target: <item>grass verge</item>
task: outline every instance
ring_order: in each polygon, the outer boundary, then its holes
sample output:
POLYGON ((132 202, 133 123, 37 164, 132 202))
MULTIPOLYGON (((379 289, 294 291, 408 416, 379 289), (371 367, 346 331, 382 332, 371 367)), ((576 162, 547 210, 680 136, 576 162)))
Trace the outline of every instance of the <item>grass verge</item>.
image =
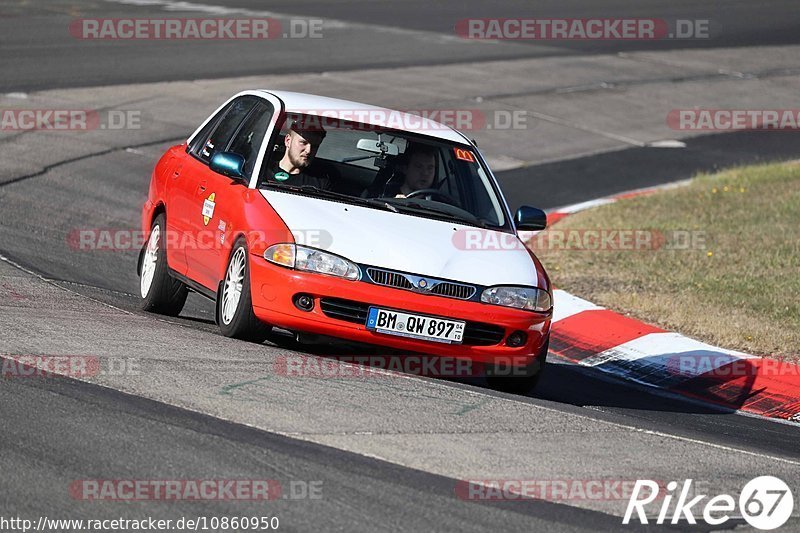
POLYGON ((530 244, 548 270, 555 285, 588 300, 655 325, 723 347, 800 362, 800 164, 794 162, 744 167, 696 177, 686 186, 621 201, 572 215, 533 239, 530 244))

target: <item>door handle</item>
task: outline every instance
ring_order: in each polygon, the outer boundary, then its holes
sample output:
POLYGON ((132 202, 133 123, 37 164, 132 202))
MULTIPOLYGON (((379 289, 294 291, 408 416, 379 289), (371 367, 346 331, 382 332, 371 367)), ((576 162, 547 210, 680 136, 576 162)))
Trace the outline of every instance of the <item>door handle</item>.
MULTIPOLYGON (((182 163, 180 162, 175 166, 174 170, 172 174, 172 178, 174 179, 178 178, 182 169, 182 163)), ((171 159, 170 164, 172 161, 171 159)))
POLYGON ((205 180, 198 185, 198 188, 197 193, 199 194, 203 194, 206 190, 207 186, 207 182, 205 180))

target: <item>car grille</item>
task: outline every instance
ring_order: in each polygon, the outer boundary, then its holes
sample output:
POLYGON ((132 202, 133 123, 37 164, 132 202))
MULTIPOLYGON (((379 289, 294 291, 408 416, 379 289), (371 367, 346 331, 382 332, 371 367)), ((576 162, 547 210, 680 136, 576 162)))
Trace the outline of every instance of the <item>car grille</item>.
POLYGON ((443 296, 460 299, 469 300, 475 293, 476 289, 472 286, 459 284, 448 282, 443 282, 434 286, 431 290, 432 293, 443 296))
POLYGON ((403 289, 413 289, 413 284, 402 274, 375 268, 368 268, 367 272, 369 276, 375 284, 392 287, 403 289))
POLYGON ((322 298, 320 303, 323 313, 331 318, 357 323, 365 324, 367 319, 369 306, 361 303, 348 300, 329 298, 322 298))
POLYGON ((477 288, 471 285, 445 281, 439 281, 434 279, 413 275, 409 275, 368 266, 367 271, 368 276, 375 284, 385 286, 407 290, 412 290, 424 294, 433 294, 446 297, 465 300, 471 299, 475 295, 477 288), (419 282, 423 278, 426 282, 426 287, 419 287, 419 282))
MULTIPOLYGON (((322 311, 327 317, 354 323, 366 324, 370 304, 335 298, 322 298, 320 302, 322 311)), ((503 340, 505 333, 504 328, 491 324, 467 321, 465 327, 462 343, 466 345, 486 346, 498 344, 503 340)))

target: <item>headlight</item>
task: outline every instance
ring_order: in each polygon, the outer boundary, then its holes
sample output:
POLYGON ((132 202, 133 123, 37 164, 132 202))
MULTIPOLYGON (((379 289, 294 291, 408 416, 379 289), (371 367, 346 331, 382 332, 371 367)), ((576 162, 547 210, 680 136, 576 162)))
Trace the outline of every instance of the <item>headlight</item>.
POLYGON ((351 280, 360 280, 360 270, 356 264, 344 258, 316 249, 288 243, 281 243, 269 247, 264 253, 264 258, 273 263, 296 269, 341 277, 351 280))
POLYGON ((485 289, 481 295, 481 301, 485 303, 541 312, 549 311, 552 306, 552 301, 550 295, 547 291, 538 288, 501 286, 485 289))

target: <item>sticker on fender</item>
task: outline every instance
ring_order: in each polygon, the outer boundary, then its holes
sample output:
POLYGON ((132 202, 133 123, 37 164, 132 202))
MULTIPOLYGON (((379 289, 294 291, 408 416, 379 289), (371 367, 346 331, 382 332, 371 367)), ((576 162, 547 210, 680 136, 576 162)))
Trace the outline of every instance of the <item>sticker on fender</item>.
POLYGON ((456 321, 435 317, 405 313, 372 307, 370 307, 366 325, 367 329, 375 330, 376 332, 393 335, 444 343, 461 343, 464 334, 465 322, 461 321, 456 321))
POLYGON ((211 193, 210 195, 204 202, 202 210, 202 214, 204 222, 204 225, 208 225, 211 218, 213 218, 214 213, 215 209, 215 193, 211 193))

